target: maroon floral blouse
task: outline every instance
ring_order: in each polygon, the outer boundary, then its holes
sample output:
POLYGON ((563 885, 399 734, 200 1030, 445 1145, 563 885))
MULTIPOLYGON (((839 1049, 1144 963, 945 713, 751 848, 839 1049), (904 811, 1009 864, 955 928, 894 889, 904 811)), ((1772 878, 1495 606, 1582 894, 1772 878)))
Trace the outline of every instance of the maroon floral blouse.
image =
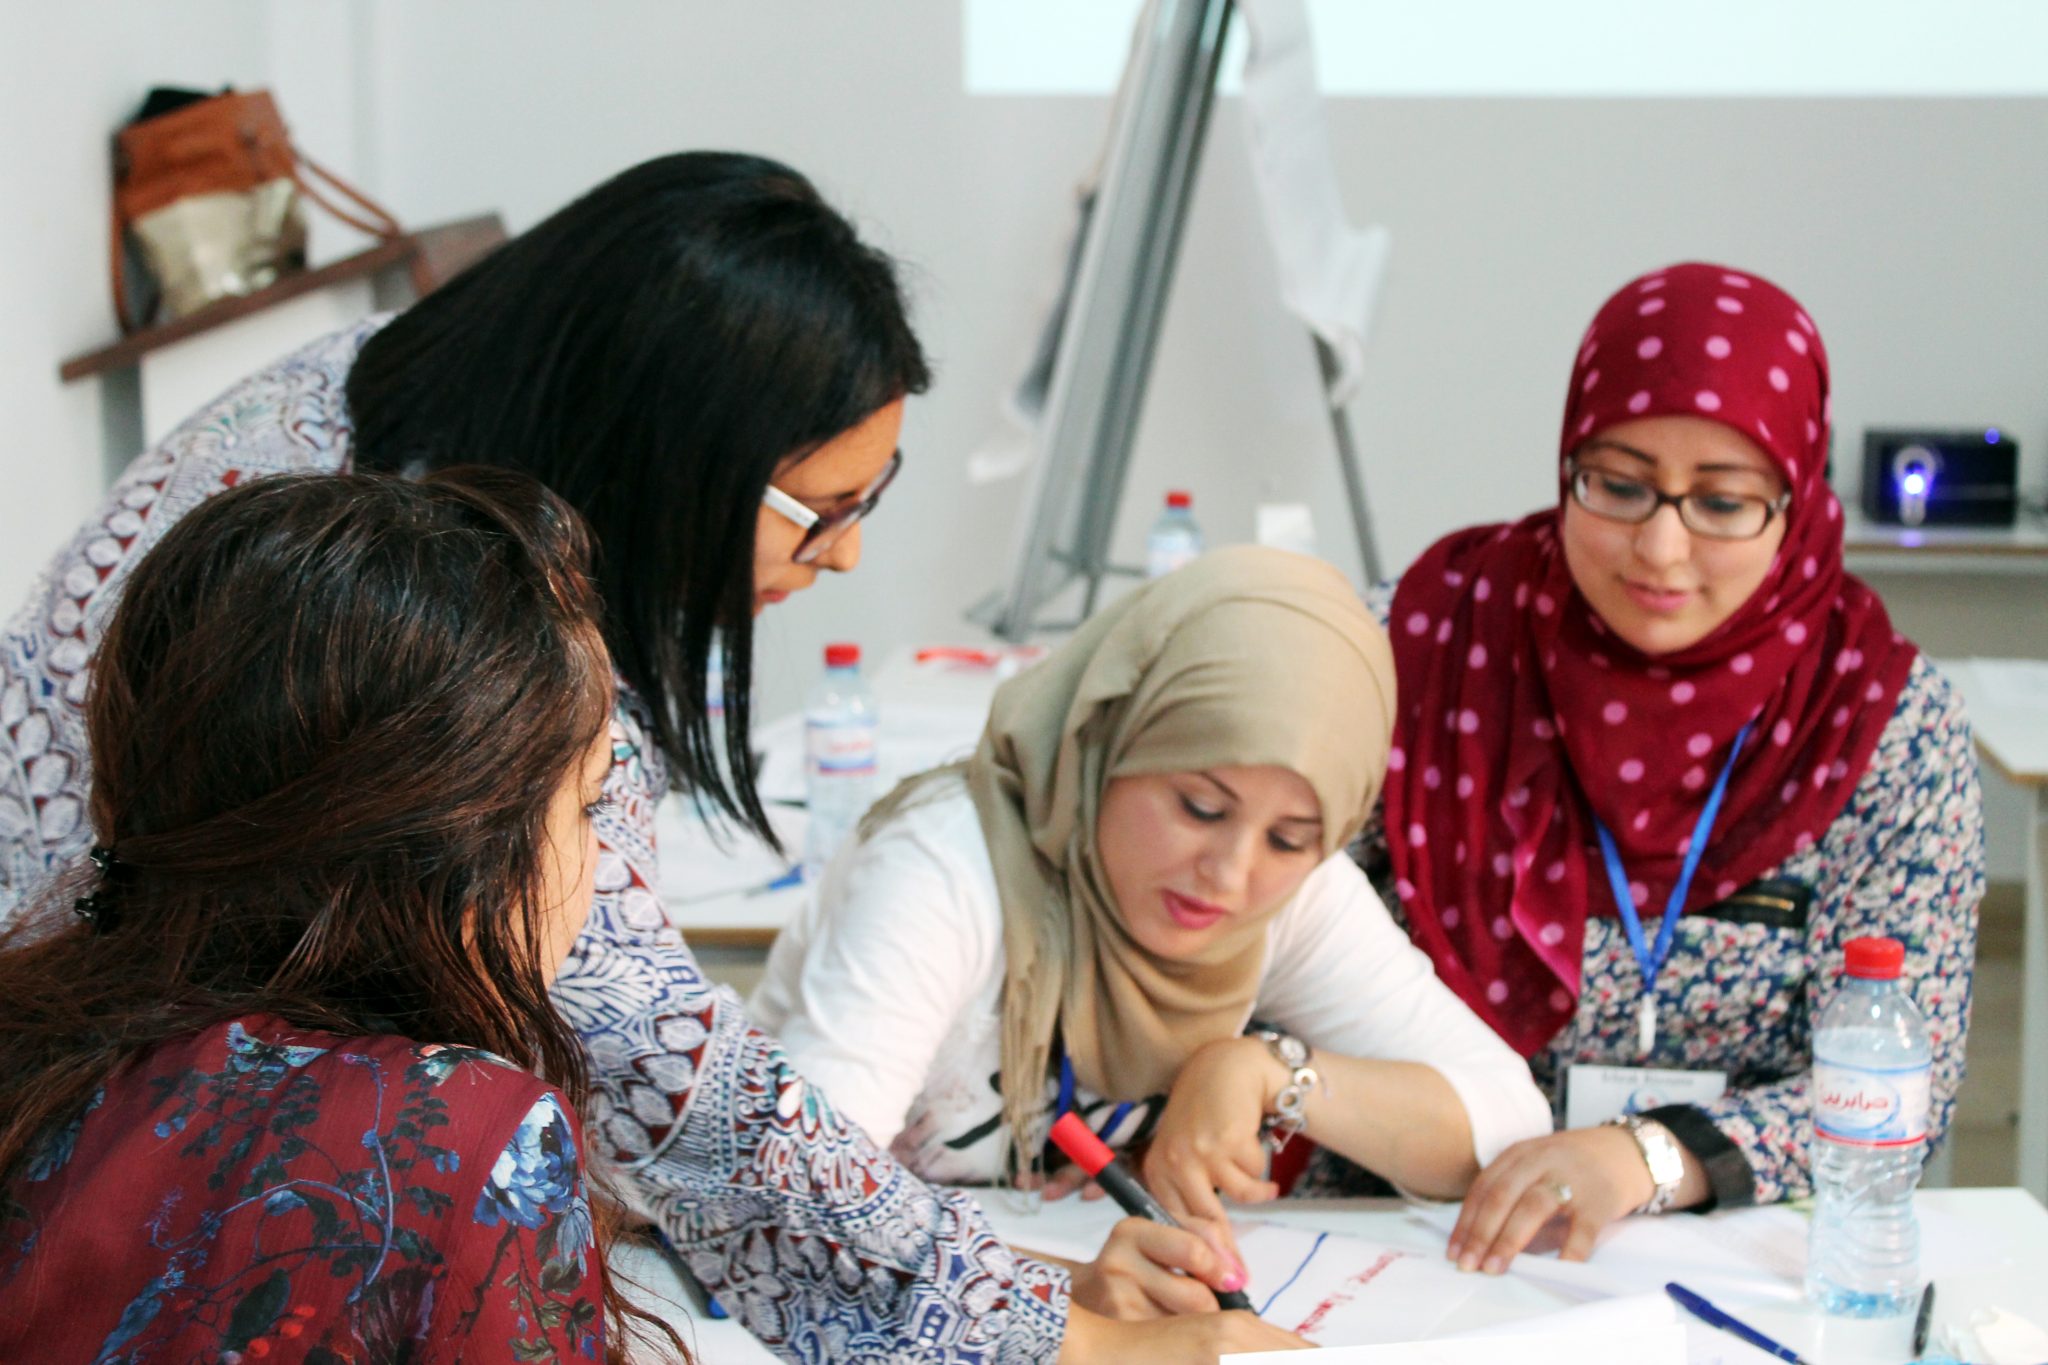
POLYGON ((0 1360, 213 1365, 602 1359, 602 1266, 594 1248, 576 1118, 556 1090, 488 1053, 385 1036, 341 1038, 258 1016, 219 1025, 159 1047, 104 1086, 78 1118, 51 1134, 0 1190, 0 1360))

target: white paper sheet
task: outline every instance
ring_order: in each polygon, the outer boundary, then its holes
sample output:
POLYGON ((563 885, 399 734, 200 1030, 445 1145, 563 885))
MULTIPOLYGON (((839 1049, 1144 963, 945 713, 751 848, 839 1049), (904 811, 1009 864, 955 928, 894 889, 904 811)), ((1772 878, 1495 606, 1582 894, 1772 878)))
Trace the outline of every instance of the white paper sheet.
POLYGON ((1236 1225, 1237 1244, 1251 1277, 1248 1292, 1263 1319, 1325 1346, 1407 1341, 1429 1336, 1480 1287, 1475 1277, 1461 1274, 1437 1257, 1346 1236, 1279 1224, 1246 1222, 1236 1225))
MULTIPOLYGON (((1507 1361, 1519 1365, 1687 1365, 1685 1332, 1677 1324, 1620 1330, 1593 1330, 1553 1335, 1506 1335, 1484 1338, 1453 1339, 1326 1349, 1318 1358, 1318 1365, 1500 1365, 1507 1361)), ((1299 1365, 1301 1357, 1291 1352, 1263 1352, 1226 1355, 1221 1359, 1234 1365, 1299 1365)))
POLYGON ((1776 1291, 1789 1299, 1802 1295, 1809 1217, 1784 1205, 1709 1215, 1627 1219, 1615 1225, 1602 1236, 1591 1262, 1630 1286, 1649 1292, 1672 1280, 1703 1291, 1711 1284, 1736 1284, 1758 1292, 1776 1291))
POLYGON ((1363 374, 1365 345, 1390 249, 1390 235, 1385 227, 1353 228, 1345 215, 1316 77, 1315 54, 1304 0, 1242 0, 1250 38, 1243 82, 1243 107, 1251 148, 1251 161, 1287 307, 1330 347, 1337 361, 1327 396, 1334 407, 1354 396, 1363 374))
MULTIPOLYGON (((1622 1220, 1603 1233, 1589 1265, 1631 1290, 1655 1290, 1672 1279, 1705 1293, 1715 1284, 1736 1286, 1750 1296, 1796 1301, 1803 1296, 1810 1214, 1802 1207, 1779 1205, 1698 1216, 1686 1215, 1622 1220)), ((1965 1275, 2003 1264, 2011 1248, 1955 1216, 1924 1207, 1917 1209, 1921 1234, 1921 1267, 1926 1274, 1939 1277, 1965 1275)))
POLYGON ((1688 1365, 1777 1365, 1777 1357, 1679 1311, 1668 1295, 1661 1293, 1644 1293, 1607 1299, 1564 1309, 1542 1316, 1455 1334, 1460 1339, 1524 1335, 1577 1335, 1635 1331, 1677 1325, 1684 1332, 1688 1365))
MULTIPOLYGON (((1508 1272, 1544 1281, 1546 1287, 1579 1285, 1612 1293, 1633 1294, 1659 1291, 1672 1279, 1696 1288, 1715 1283, 1732 1283, 1760 1293, 1795 1297, 1802 1293, 1808 1220, 1806 1213, 1783 1205, 1699 1216, 1638 1217, 1621 1220, 1602 1231, 1591 1259, 1583 1264, 1560 1262, 1550 1253, 1518 1256, 1508 1272)), ((1458 1205, 1416 1203, 1410 1215, 1447 1234, 1456 1224, 1458 1205)))

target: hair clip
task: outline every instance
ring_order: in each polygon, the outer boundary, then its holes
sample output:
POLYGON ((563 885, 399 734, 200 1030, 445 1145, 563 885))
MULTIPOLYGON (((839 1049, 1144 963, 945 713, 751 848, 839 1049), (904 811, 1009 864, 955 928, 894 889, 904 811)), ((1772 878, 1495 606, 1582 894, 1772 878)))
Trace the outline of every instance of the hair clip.
POLYGON ((120 868, 120 862, 110 846, 95 843, 90 849, 89 858, 101 880, 101 886, 89 894, 75 899, 73 907, 75 915, 97 930, 105 930, 111 926, 113 919, 113 907, 106 893, 106 884, 112 880, 120 868))

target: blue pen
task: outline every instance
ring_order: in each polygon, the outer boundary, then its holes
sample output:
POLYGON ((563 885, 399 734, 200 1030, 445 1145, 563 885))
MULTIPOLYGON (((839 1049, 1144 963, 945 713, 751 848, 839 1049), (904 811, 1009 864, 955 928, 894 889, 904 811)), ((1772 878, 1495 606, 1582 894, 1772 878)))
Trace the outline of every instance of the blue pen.
POLYGON ((798 863, 767 883, 748 889, 744 894, 747 898, 772 893, 801 884, 803 880, 803 867, 798 863))
POLYGON ((1697 1294, 1674 1282, 1668 1282, 1665 1287, 1667 1294, 1689 1313, 1711 1326, 1727 1332, 1772 1355, 1793 1365, 1807 1365, 1796 1352, 1776 1342, 1721 1310, 1697 1294))

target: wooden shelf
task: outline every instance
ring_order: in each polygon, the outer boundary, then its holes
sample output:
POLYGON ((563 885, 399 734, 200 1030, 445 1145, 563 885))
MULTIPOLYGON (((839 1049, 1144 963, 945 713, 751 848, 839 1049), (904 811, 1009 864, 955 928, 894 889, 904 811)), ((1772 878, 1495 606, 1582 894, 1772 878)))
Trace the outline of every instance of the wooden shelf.
POLYGON ((60 367, 60 378, 67 383, 136 365, 147 354, 305 294, 339 283, 370 278, 401 265, 409 267, 415 296, 424 295, 493 250, 507 238, 500 216, 491 213, 420 230, 314 269, 298 271, 255 293, 218 301, 192 314, 133 333, 110 345, 66 360, 60 367))

